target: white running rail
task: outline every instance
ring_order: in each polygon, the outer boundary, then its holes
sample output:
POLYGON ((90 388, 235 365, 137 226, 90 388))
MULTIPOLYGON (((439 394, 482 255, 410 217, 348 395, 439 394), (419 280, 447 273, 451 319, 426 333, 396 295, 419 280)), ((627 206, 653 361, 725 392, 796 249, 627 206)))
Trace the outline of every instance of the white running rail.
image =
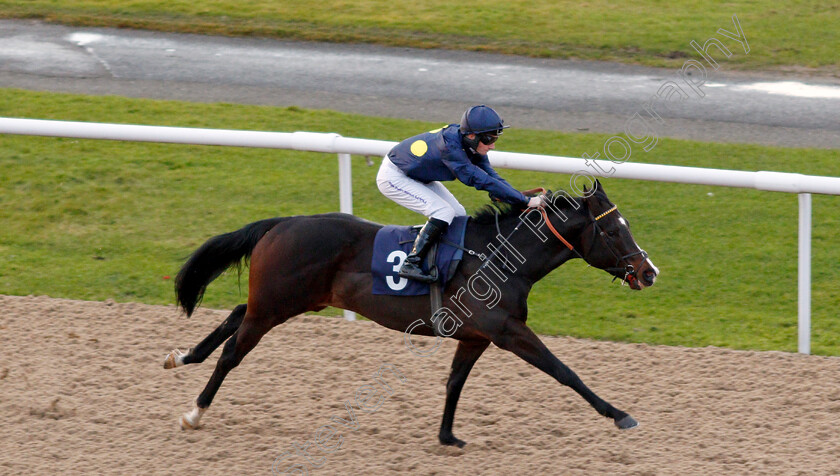
MULTIPOLYGON (((352 213, 352 184, 350 170, 350 155, 383 156, 394 146, 394 142, 343 137, 334 133, 295 132, 291 133, 132 125, 8 118, 0 118, 0 133, 8 134, 167 143, 285 149, 339 154, 340 208, 342 212, 352 213)), ((798 285, 798 352, 810 354, 811 253, 811 194, 840 195, 840 178, 764 171, 753 172, 624 162, 615 168, 609 177, 654 181, 747 188, 799 194, 798 285)), ((488 154, 493 167, 571 174, 591 175, 586 169, 585 159, 578 158, 493 151, 488 154)), ((345 318, 353 321, 355 314, 345 310, 345 318)), ((597 161, 606 170, 612 166, 606 161, 597 161)))

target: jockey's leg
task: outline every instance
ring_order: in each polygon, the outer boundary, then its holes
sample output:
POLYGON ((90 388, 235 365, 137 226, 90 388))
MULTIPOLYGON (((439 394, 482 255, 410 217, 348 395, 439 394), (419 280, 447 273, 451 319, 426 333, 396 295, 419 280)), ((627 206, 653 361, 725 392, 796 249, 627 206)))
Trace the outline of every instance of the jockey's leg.
POLYGON ((467 212, 454 195, 440 182, 432 182, 426 185, 439 197, 448 203, 452 207, 455 217, 463 216, 467 216, 467 212))
POLYGON ((424 273, 422 269, 422 262, 431 246, 438 240, 456 215, 465 215, 466 211, 449 191, 440 182, 433 182, 425 184, 407 176, 386 157, 383 161, 377 176, 377 183, 380 190, 385 196, 403 206, 426 216, 430 219, 417 236, 410 255, 406 259, 399 273, 403 277, 429 283, 436 281, 438 276, 424 273))
POLYGON ((428 218, 435 218, 450 223, 457 214, 464 213, 463 208, 439 182, 422 183, 406 175, 386 157, 381 166, 377 175, 377 186, 383 195, 402 206, 423 215, 428 218), (455 202, 456 207, 449 202, 455 202))
POLYGON ((422 263, 431 248, 445 231, 449 224, 445 221, 434 218, 430 218, 419 232, 410 253, 406 258, 398 273, 400 277, 411 279, 427 283, 432 283, 438 280, 438 275, 436 271, 428 273, 424 273, 422 269, 422 263))

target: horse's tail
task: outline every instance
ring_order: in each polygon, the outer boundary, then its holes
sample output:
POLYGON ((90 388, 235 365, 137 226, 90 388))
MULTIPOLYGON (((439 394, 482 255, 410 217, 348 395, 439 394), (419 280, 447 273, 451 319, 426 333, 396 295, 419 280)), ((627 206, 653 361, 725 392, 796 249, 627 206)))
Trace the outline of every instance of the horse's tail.
POLYGON ((236 231, 216 236, 208 240, 191 255, 181 269, 175 279, 175 289, 178 303, 189 317, 201 301, 207 286, 231 266, 240 266, 243 259, 247 260, 257 243, 264 235, 285 218, 273 218, 252 223, 236 231))

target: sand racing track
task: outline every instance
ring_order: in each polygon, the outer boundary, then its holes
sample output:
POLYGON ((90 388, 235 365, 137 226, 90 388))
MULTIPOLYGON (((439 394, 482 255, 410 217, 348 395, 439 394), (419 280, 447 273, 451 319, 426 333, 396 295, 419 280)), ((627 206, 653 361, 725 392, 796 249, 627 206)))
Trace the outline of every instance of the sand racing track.
POLYGON ((225 382, 198 431, 181 431, 177 421, 206 383, 220 351, 203 364, 163 370, 163 357, 174 347, 192 347, 227 316, 227 311, 201 310, 189 320, 172 307, 78 301, 33 297, 0 296, 0 429, 0 474, 269 474, 276 459, 286 454, 275 468, 286 469, 295 464, 312 474, 398 474, 437 475, 532 474, 840 474, 840 359, 773 352, 748 352, 711 348, 694 349, 591 341, 561 337, 544 337, 546 344, 600 395, 640 420, 641 427, 623 433, 597 414, 578 396, 512 355, 492 346, 477 364, 464 389, 456 417, 455 434, 469 443, 464 449, 439 446, 437 436, 453 342, 447 342, 432 357, 420 358, 405 348, 402 334, 367 323, 315 316, 298 317, 270 332, 225 382), (406 379, 388 378, 393 394, 381 393, 376 411, 356 411, 356 430, 334 422, 349 418, 344 402, 353 403, 356 391, 374 383, 374 373, 384 364, 392 364, 406 379), (319 451, 314 441, 319 428, 329 424, 340 428, 341 447, 330 452, 319 451), (309 458, 292 453, 308 444, 309 458))

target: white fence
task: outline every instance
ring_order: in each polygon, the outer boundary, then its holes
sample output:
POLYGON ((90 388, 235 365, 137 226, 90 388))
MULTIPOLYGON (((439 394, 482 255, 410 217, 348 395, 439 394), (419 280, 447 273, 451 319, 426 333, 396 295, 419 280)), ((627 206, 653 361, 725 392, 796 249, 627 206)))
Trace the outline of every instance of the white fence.
MULTIPOLYGON (((350 174, 350 155, 382 156, 394 146, 394 142, 342 137, 338 134, 302 132, 287 133, 93 123, 7 118, 0 118, 0 133, 26 135, 187 144, 285 149, 338 154, 340 179, 340 210, 352 214, 352 184, 350 174)), ((672 166, 626 162, 615 166, 611 177, 630 179, 746 188, 799 194, 798 293, 798 349, 800 353, 810 353, 811 253, 811 193, 840 195, 840 178, 760 171, 755 172, 672 166)), ((573 174, 588 174, 584 160, 577 158, 492 151, 489 156, 493 167, 573 174)), ((611 166, 609 161, 600 161, 607 171, 611 166)), ((345 312, 345 318, 353 319, 353 313, 345 312)))

